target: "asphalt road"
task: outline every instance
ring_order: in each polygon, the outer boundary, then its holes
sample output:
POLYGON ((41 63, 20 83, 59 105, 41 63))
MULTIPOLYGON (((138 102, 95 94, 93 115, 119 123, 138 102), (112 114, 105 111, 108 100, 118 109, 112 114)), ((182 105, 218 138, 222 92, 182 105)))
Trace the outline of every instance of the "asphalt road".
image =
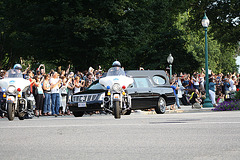
POLYGON ((153 115, 133 114, 129 116, 122 116, 121 120, 116 120, 110 115, 101 115, 85 116, 81 118, 76 118, 72 116, 60 117, 42 117, 29 120, 20 121, 16 119, 10 123, 7 119, 0 119, 0 154, 1 160, 8 159, 75 159, 82 159, 101 160, 146 159, 157 160, 161 159, 174 160, 188 159, 195 160, 203 160, 240 159, 240 112, 236 111, 232 112, 213 112, 191 113, 166 114, 162 115, 153 115))

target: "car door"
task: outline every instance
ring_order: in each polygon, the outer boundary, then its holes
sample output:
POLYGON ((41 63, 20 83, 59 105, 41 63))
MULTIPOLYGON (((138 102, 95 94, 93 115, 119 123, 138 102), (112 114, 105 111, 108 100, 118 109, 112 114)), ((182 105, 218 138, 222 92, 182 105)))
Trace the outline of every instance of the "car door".
POLYGON ((148 77, 133 77, 134 81, 133 85, 129 88, 128 89, 128 93, 131 95, 132 99, 132 108, 135 109, 139 109, 150 108, 150 107, 152 104, 152 90, 151 88, 152 86, 150 82, 148 77))

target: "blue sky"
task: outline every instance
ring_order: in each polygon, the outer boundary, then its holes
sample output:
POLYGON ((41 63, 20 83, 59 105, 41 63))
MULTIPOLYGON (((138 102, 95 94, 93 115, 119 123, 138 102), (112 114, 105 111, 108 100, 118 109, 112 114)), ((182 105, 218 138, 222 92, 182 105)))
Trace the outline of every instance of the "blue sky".
MULTIPOLYGON (((239 55, 236 59, 237 66, 238 65, 240 65, 240 57, 239 55)), ((240 74, 240 68, 239 66, 238 71, 240 74)))

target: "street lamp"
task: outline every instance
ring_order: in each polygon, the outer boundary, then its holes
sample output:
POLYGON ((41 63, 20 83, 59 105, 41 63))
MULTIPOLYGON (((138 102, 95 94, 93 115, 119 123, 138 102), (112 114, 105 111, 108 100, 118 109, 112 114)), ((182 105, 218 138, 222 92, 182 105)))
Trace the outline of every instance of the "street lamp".
POLYGON ((210 22, 206 15, 206 11, 204 14, 204 16, 202 20, 202 25, 205 31, 205 67, 206 73, 205 77, 206 81, 206 99, 204 101, 203 107, 213 107, 212 102, 209 97, 209 82, 208 67, 208 50, 207 35, 207 29, 209 25, 210 22))
POLYGON ((170 53, 167 59, 168 64, 169 62, 170 70, 170 81, 172 77, 172 64, 174 59, 170 53))

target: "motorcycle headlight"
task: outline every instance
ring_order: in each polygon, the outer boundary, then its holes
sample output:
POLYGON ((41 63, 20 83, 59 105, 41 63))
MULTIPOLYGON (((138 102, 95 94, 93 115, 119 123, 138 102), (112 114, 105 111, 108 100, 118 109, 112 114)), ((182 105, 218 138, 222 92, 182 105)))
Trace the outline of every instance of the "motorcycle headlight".
POLYGON ((120 85, 121 84, 115 83, 112 87, 113 90, 117 92, 120 92, 122 89, 120 85))
POLYGON ((12 86, 9 86, 7 90, 7 92, 12 93, 12 94, 16 92, 16 87, 12 86))
POLYGON ((102 93, 99 97, 98 101, 99 99, 99 101, 103 101, 105 97, 105 93, 102 93))

